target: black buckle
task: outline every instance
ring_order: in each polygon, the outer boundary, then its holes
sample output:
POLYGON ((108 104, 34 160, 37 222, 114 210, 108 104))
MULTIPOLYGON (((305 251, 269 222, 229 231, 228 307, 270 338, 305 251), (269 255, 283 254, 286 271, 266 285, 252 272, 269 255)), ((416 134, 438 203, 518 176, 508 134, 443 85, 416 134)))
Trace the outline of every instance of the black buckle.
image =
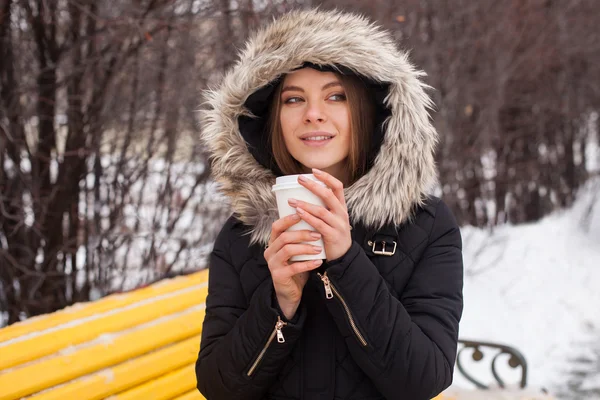
POLYGON ((386 241, 382 241, 378 242, 369 241, 368 245, 372 245, 372 252, 377 255, 393 256, 395 254, 397 246, 397 242, 393 240, 393 248, 391 251, 387 251, 387 246, 386 248, 387 243, 386 241), (376 248, 379 243, 381 246, 381 250, 377 250, 376 248))

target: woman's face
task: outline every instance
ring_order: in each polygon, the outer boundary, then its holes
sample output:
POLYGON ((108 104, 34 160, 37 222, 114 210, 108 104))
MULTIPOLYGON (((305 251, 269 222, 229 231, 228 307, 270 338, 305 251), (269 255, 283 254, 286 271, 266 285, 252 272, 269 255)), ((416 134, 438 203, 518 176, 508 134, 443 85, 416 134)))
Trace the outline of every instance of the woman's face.
POLYGON ((287 74, 284 80, 281 95, 280 121, 285 144, 292 157, 308 169, 316 168, 326 171, 340 179, 345 175, 344 162, 350 151, 351 138, 350 123, 351 117, 343 86, 334 73, 330 72, 321 72, 311 68, 304 68, 287 74))

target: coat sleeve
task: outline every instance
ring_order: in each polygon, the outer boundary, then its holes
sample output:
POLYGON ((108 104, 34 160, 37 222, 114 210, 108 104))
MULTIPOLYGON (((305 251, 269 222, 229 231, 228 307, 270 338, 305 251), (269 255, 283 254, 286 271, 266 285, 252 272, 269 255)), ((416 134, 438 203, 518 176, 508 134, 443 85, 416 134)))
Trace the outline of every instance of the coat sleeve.
POLYGON ((285 343, 279 343, 275 328, 279 317, 285 320, 277 305, 271 278, 267 279, 256 289, 249 302, 246 301, 238 273, 232 264, 228 255, 233 251, 225 238, 226 232, 221 231, 210 257, 208 293, 206 301, 206 312, 202 330, 200 350, 196 365, 197 389, 209 400, 224 400, 237 399, 242 400, 261 399, 276 379, 299 336, 305 317, 305 311, 301 304, 294 319, 280 329, 285 343), (260 361, 250 376, 250 370, 258 358, 260 361))
MULTIPOLYGON (((457 348, 459 322, 463 306, 462 294, 463 280, 462 245, 459 229, 449 209, 441 200, 437 207, 435 219, 427 246, 399 299, 393 296, 375 266, 358 243, 354 242, 350 249, 345 255, 329 264, 326 273, 332 288, 344 301, 334 296, 326 301, 327 307, 346 341, 350 354, 386 399, 397 399, 400 392, 403 398, 417 400, 432 399, 451 384, 457 348), (354 321, 354 328, 349 320, 348 311, 354 321), (359 331, 364 341, 360 340, 354 329, 359 331)), ((326 294, 324 284, 321 292, 326 294)))

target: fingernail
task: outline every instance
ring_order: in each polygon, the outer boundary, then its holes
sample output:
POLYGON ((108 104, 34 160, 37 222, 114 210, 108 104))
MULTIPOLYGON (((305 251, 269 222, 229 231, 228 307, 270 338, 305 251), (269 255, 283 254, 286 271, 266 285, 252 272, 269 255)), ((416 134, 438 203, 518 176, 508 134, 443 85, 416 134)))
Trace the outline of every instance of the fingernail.
POLYGON ((314 168, 312 170, 314 174, 318 175, 324 173, 321 170, 314 168))
POLYGON ((291 217, 294 220, 300 220, 300 216, 297 214, 292 214, 291 217))
POLYGON ((314 265, 318 265, 322 264, 322 260, 315 260, 313 261, 314 265))
POLYGON ((300 215, 304 215, 305 211, 300 208, 298 208, 300 207, 296 208, 297 213, 300 215))
POLYGON ((297 200, 293 199, 288 199, 288 203, 293 207, 294 207, 298 204, 297 200))
POLYGON ((314 232, 310 233, 310 235, 312 238, 319 239, 321 238, 321 234, 317 232, 314 232))
POLYGON ((307 181, 307 178, 301 175, 298 177, 298 181, 304 182, 307 181))
POLYGON ((318 246, 313 246, 313 251, 317 253, 321 252, 322 248, 318 246))

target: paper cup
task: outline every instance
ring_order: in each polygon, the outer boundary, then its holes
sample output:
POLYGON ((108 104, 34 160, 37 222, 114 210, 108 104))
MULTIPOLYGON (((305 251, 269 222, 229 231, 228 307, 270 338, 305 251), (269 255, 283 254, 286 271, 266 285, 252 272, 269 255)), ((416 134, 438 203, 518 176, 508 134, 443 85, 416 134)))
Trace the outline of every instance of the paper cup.
MULTIPOLYGON (((279 219, 296 213, 296 209, 288 204, 288 199, 292 198, 313 204, 326 207, 321 198, 314 194, 299 183, 298 180, 299 175, 289 175, 276 178, 276 183, 271 189, 275 193, 278 207, 279 219)), ((303 242, 313 245, 319 246, 323 249, 320 254, 300 255, 292 256, 289 261, 302 261, 320 259, 326 259, 323 240, 320 239, 315 241, 303 242)), ((315 229, 303 220, 302 220, 286 230, 291 231, 305 230, 316 231, 315 229)), ((302 174, 302 176, 315 181, 324 186, 327 186, 323 182, 318 180, 313 174, 302 174)))

